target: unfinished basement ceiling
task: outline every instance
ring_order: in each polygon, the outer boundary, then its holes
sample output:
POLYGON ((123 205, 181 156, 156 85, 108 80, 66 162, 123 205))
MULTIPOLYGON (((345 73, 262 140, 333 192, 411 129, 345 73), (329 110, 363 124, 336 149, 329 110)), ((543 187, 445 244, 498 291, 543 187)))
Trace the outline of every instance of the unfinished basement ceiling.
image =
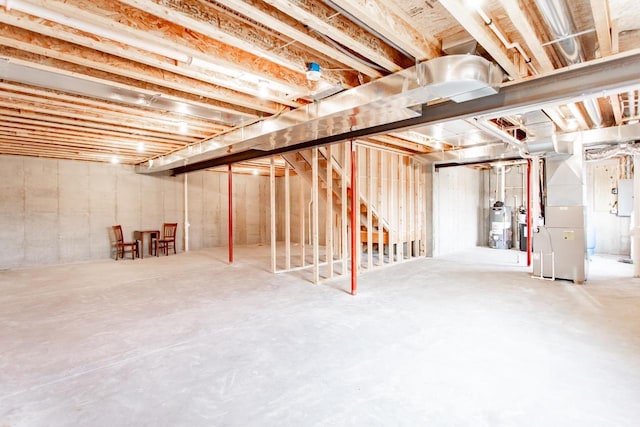
MULTIPOLYGON (((548 9, 546 0, 487 0, 472 8, 464 0, 325 0, 321 1, 253 0, 200 1, 168 0, 27 0, 0 1, 0 153, 134 164, 143 164, 262 121, 267 122, 291 110, 330 100, 332 95, 411 68, 414 64, 461 50, 481 55, 500 66, 510 84, 537 77, 577 62, 563 57, 561 46, 571 42, 580 52, 580 61, 588 63, 640 47, 640 11, 631 0, 589 0, 567 1, 563 17, 548 9), (320 64, 320 81, 307 80, 307 69, 310 62, 320 64), (553 25, 554 19, 568 25, 561 35, 553 25)), ((510 138, 527 138, 527 125, 520 115, 506 114, 488 117, 481 127, 476 120, 456 121, 369 137, 365 143, 416 154, 488 144, 510 138)), ((638 93, 636 88, 592 100, 543 109, 560 133, 624 125, 638 119, 638 93)))

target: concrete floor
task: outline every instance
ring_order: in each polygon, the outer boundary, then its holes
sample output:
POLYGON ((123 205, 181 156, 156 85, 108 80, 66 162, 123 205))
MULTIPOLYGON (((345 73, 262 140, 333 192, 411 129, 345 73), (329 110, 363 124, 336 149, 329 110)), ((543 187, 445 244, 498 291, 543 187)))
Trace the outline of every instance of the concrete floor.
POLYGON ((531 280, 514 252, 480 249, 440 259, 420 259, 360 276, 358 297, 349 297, 345 278, 315 286, 301 280, 299 274, 268 274, 268 247, 239 248, 236 266, 225 266, 226 250, 209 250, 142 260, 108 261, 0 272, 0 426, 477 426, 637 426, 640 418, 640 280, 631 279, 631 266, 606 259, 595 259, 587 285, 531 280))

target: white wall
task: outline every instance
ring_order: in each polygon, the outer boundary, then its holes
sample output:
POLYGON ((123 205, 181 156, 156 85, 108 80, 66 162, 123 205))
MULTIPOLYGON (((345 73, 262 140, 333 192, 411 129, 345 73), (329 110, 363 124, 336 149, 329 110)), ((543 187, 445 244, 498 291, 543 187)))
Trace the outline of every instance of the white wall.
MULTIPOLYGON (((0 155, 0 269, 36 265, 74 262, 93 259, 103 259, 112 256, 111 225, 121 224, 126 238, 132 238, 133 230, 160 229, 163 222, 178 222, 177 249, 183 251, 184 203, 184 177, 163 177, 135 174, 133 167, 100 163, 0 155)), ((190 250, 227 244, 227 174, 202 170, 188 176, 189 194, 190 250)), ((268 178, 234 174, 235 230, 235 243, 242 244, 265 242, 268 236, 268 178)))
POLYGON ((434 175, 434 255, 441 255, 454 252, 477 246, 478 241, 480 222, 479 213, 482 209, 482 176, 479 170, 461 166, 462 167, 451 167, 439 169, 434 175))

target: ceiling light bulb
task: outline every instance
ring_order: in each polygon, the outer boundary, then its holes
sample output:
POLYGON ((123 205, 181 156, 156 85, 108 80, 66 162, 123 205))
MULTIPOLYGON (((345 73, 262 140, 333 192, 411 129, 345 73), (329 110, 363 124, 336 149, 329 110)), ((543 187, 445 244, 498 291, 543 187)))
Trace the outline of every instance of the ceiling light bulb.
POLYGON ((179 122, 179 132, 182 133, 187 133, 188 129, 188 123, 183 121, 181 122, 179 122))
POLYGON ((257 169, 253 169, 253 175, 258 175, 258 170, 257 169))
POLYGON ((137 150, 139 153, 143 153, 145 150, 145 144, 143 142, 139 142, 137 146, 137 150))
POLYGON ((119 162, 119 161, 118 157, 114 155, 114 156, 111 157, 111 163, 114 164, 118 164, 119 162))

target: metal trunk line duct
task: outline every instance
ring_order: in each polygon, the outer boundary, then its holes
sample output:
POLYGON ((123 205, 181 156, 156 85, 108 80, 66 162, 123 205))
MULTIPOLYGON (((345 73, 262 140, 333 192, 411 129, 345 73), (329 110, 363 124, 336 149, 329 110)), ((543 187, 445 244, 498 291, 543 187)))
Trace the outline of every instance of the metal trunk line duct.
POLYGON ((432 59, 400 72, 338 94, 309 105, 257 123, 238 129, 191 146, 166 156, 151 160, 135 168, 140 173, 153 173, 249 150, 271 150, 283 148, 329 136, 342 134, 357 129, 366 128, 419 116, 421 112, 421 105, 438 98, 448 98, 456 102, 460 102, 497 93, 504 76, 496 65, 479 56, 467 55, 452 55, 432 59))
MULTIPOLYGON (((584 56, 581 44, 575 36, 576 30, 568 9, 565 0, 534 0, 537 7, 541 13, 544 20, 551 31, 553 38, 557 40, 556 44, 558 53, 564 58, 567 66, 584 62, 584 56)), ((602 119, 596 99, 589 99, 582 102, 590 119, 595 126, 601 127, 602 119)))

